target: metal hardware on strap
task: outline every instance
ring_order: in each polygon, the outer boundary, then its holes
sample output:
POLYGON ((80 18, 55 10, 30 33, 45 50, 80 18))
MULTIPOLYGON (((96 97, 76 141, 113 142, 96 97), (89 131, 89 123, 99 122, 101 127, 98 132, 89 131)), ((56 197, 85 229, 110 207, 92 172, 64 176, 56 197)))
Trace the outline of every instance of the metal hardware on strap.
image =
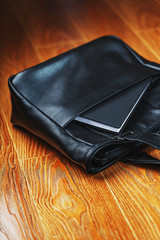
POLYGON ((130 134, 134 134, 133 133, 132 131, 125 131, 127 132, 123 132, 115 136, 115 139, 122 140, 120 141, 126 140, 128 139, 123 138, 130 134))

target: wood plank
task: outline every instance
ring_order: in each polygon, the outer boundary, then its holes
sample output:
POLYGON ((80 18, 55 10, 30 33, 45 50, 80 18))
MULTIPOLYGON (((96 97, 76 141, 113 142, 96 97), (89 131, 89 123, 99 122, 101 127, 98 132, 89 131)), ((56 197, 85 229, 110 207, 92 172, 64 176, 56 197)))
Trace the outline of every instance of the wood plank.
POLYGON ((40 62, 37 56, 33 47, 29 41, 24 30, 22 28, 20 24, 14 15, 14 14, 10 8, 6 3, 1 1, 0 15, 1 19, 0 18, 1 26, 1 36, 3 36, 0 41, 0 51, 1 55, 0 62, 1 67, 0 72, 0 87, 1 91, 0 98, 0 106, 3 110, 5 118, 7 125, 10 130, 12 138, 16 147, 20 157, 23 158, 40 155, 45 155, 52 151, 48 146, 48 145, 41 140, 34 136, 28 132, 22 129, 13 127, 10 122, 11 112, 11 104, 9 91, 8 84, 8 78, 12 75, 27 68, 40 62))
POLYGON ((27 33, 28 38, 36 50, 36 52, 39 57, 43 61, 79 45, 104 35, 117 35, 127 42, 132 47, 145 57, 155 61, 159 59, 148 47, 144 46, 143 42, 136 35, 132 28, 131 30, 126 24, 113 10, 108 1, 98 1, 93 0, 83 1, 79 0, 75 1, 66 1, 62 0, 51 2, 53 1, 48 1, 46 6, 45 2, 39 1, 38 8, 36 3, 32 1, 25 1, 19 5, 19 0, 14 1, 7 0, 8 4, 13 10, 23 28, 27 33))
POLYGON ((0 140, 1 145, 0 152, 1 159, 0 164, 0 225, 0 232, 8 239, 45 239, 45 234, 38 211, 34 202, 34 200, 27 183, 26 178, 19 164, 18 158, 18 154, 13 142, 11 141, 10 134, 8 127, 4 119, 4 113, 0 111, 0 133, 1 131, 0 140))
POLYGON ((160 28, 160 1, 158 0, 148 1, 150 0, 140 0, 142 1, 134 0, 135 1, 130 0, 126 0, 120 1, 116 0, 110 1, 108 2, 104 0, 105 2, 109 3, 112 7, 118 14, 126 23, 133 31, 142 30, 146 30, 160 28))
MULTIPOLYGON (((147 38, 147 40, 143 34, 143 30, 145 32, 149 30, 158 31, 160 30, 160 2, 155 0, 151 1, 147 0, 148 1, 141 0, 143 1, 134 0, 136 1, 126 0, 122 1, 114 0, 112 1, 106 2, 111 6, 113 10, 120 18, 134 33, 142 42, 156 57, 159 63, 160 61, 160 57, 156 47, 155 44, 152 44, 152 38, 147 38)), ((160 47, 159 45, 158 48, 160 47)))

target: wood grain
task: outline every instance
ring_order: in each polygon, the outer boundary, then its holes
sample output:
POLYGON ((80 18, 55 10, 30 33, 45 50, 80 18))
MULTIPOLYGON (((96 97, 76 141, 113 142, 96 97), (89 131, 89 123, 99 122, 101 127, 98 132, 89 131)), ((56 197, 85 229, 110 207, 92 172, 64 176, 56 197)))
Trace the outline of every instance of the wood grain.
MULTIPOLYGON (((128 0, 119 1, 115 0, 110 1, 104 0, 95 1, 89 0, 54 0, 39 1, 23 0, 2 0, 0 8, 1 37, 0 42, 0 88, 1 92, 0 97, 0 240, 17 240, 29 239, 33 240, 72 239, 148 239, 160 239, 160 183, 160 168, 128 165, 119 162, 99 174, 94 175, 88 174, 81 168, 70 161, 60 153, 40 139, 20 127, 15 127, 10 123, 11 105, 7 80, 9 76, 47 59, 100 36, 111 34, 118 35, 139 53, 150 60, 160 62, 160 34, 160 4, 159 0, 148 1, 128 0)), ((150 147, 146 151, 150 154, 160 159, 160 152, 150 147)))

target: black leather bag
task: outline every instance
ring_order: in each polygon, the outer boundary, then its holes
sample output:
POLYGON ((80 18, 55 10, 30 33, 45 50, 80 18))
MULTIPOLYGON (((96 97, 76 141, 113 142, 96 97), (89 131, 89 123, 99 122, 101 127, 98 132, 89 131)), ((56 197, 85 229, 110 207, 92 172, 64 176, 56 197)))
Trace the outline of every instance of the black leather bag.
POLYGON ((12 103, 12 111, 11 122, 15 125, 23 127, 52 145, 70 159, 82 166, 89 172, 96 173, 106 168, 118 160, 137 163, 148 163, 148 161, 158 164, 160 161, 150 157, 141 151, 142 147, 147 144, 160 149, 160 88, 160 65, 149 61, 143 58, 134 51, 125 43, 117 37, 113 36, 105 36, 64 53, 60 55, 23 71, 9 78, 9 85, 12 103), (145 79, 150 79, 150 84, 149 88, 136 109, 133 115, 120 134, 109 132, 78 123, 74 119, 82 113, 101 102, 137 83, 145 79))

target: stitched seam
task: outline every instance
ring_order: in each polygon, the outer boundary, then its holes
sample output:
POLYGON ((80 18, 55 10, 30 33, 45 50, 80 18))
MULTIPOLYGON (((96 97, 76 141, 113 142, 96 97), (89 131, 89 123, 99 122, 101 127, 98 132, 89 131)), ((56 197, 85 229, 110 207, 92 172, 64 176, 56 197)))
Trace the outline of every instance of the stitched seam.
POLYGON ((80 139, 76 137, 71 134, 71 133, 64 129, 66 131, 64 132, 68 132, 66 133, 73 138, 75 138, 77 140, 82 142, 91 146, 94 146, 96 144, 89 143, 83 140, 78 140, 80 139))

